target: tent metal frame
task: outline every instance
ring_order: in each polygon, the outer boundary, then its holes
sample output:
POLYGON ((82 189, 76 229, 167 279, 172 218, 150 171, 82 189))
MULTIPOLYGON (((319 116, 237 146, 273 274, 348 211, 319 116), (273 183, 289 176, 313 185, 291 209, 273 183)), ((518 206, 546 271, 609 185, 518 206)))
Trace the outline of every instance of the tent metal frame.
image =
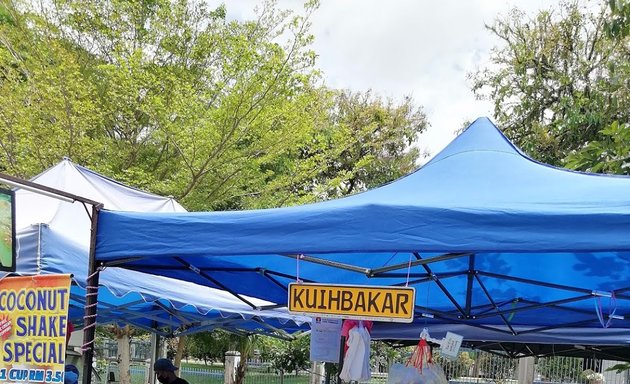
MULTIPOLYGON (((304 262, 322 265, 364 275, 370 279, 391 278, 414 278, 389 285, 398 286, 424 284, 434 284, 453 306, 453 311, 445 312, 417 305, 415 307, 421 314, 416 314, 415 318, 432 317, 496 332, 514 335, 532 333, 564 327, 588 324, 600 321, 595 313, 581 309, 569 307, 567 304, 613 294, 613 292, 597 292, 581 287, 563 285, 476 269, 477 254, 473 253, 448 253, 424 259, 419 252, 409 252, 416 260, 377 268, 371 268, 329 260, 321 257, 301 254, 284 254, 278 256, 296 259, 304 262), (547 288, 564 292, 578 294, 561 299, 542 302, 537 302, 518 297, 496 303, 484 283, 484 279, 500 279, 547 288), (578 321, 547 326, 536 327, 525 331, 517 331, 508 317, 516 313, 538 310, 536 309, 548 308, 584 315, 584 319, 578 321), (459 303, 441 280, 463 275, 467 276, 465 302, 459 303), (468 269, 464 270, 444 273, 435 273, 430 266, 434 263, 468 256, 468 269), (488 302, 474 305, 473 300, 473 291, 477 285, 488 302), (479 324, 480 320, 498 318, 508 330, 487 324, 479 324), (412 266, 422 266, 424 273, 395 272, 405 269, 409 270, 412 266), (510 304, 513 308, 504 308, 510 304)), ((259 273, 286 291, 288 287, 273 277, 276 276, 290 280, 299 280, 307 282, 318 282, 267 268, 225 267, 215 267, 201 268, 197 266, 192 267, 184 259, 176 257, 182 267, 175 267, 163 265, 147 266, 156 269, 192 269, 200 276, 255 308, 261 310, 275 308, 284 305, 257 308, 245 300, 238 294, 208 275, 209 272, 252 272, 259 273)), ((630 291, 630 287, 625 287, 614 292, 618 300, 630 300, 630 295, 623 295, 619 293, 630 291)), ((629 321, 630 315, 612 315, 617 320, 629 321)), ((120 260, 107 261, 107 265, 119 264, 120 260)), ((129 257, 127 261, 138 259, 129 257)), ((135 269, 132 264, 129 269, 135 269)))

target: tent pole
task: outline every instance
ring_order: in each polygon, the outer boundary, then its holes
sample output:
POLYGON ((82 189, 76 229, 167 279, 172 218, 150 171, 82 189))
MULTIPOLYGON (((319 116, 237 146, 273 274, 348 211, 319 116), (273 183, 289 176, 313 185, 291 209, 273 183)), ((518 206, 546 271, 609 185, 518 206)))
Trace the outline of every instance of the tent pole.
POLYGON ((338 366, 336 377, 336 383, 342 383, 342 379, 340 377, 342 371, 343 363, 344 365, 345 350, 346 338, 345 336, 341 336, 340 349, 339 355, 338 366))
POLYGON ((148 384, 155 384, 155 376, 153 368, 153 365, 156 360, 161 357, 160 354, 160 337, 157 333, 153 332, 151 334, 151 355, 148 370, 149 374, 148 375, 148 381, 147 379, 148 384))
POLYGON ((104 206, 100 203, 92 206, 90 244, 88 273, 88 277, 86 283, 86 295, 84 315, 84 327, 83 364, 83 384, 91 384, 92 376, 92 366, 94 355, 94 345, 98 296, 99 272, 95 258, 95 252, 97 229, 99 211, 104 206))
POLYGON ((471 254, 469 257, 469 269, 467 273, 467 286, 466 295, 465 312, 467 317, 471 317, 472 297, 472 292, 474 279, 475 259, 475 255, 471 254))
POLYGON ((412 252, 412 254, 418 259, 411 262, 412 263, 407 262, 394 265, 371 269, 369 277, 374 277, 383 273, 392 271, 400 269, 405 269, 411 266, 424 265, 433 263, 452 259, 459 258, 470 255, 470 253, 448 253, 433 257, 429 258, 423 259, 418 252, 412 252))

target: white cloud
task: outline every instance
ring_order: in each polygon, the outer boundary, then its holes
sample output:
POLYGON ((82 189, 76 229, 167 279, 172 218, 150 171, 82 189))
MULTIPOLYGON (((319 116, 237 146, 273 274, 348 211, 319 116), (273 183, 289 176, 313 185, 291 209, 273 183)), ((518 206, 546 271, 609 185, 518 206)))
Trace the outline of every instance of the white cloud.
MULTIPOLYGON (((485 64, 491 48, 496 42, 485 28, 484 23, 491 24, 499 14, 506 14, 514 5, 532 14, 538 9, 547 8, 558 1, 532 0, 443 0, 439 1, 397 0, 386 2, 379 0, 324 0, 312 19, 312 32, 315 36, 314 48, 318 55, 317 65, 324 73, 327 86, 363 91, 370 89, 383 96, 398 99, 410 94, 417 104, 423 106, 432 126, 420 139, 420 148, 429 150, 433 156, 454 138, 454 131, 460 128, 465 120, 471 121, 480 116, 491 116, 490 103, 475 100, 465 76, 485 64)), ((228 16, 241 19, 252 17, 254 6, 259 2, 251 0, 227 3, 228 16)), ((300 10, 302 2, 295 0, 279 1, 279 7, 300 10)))

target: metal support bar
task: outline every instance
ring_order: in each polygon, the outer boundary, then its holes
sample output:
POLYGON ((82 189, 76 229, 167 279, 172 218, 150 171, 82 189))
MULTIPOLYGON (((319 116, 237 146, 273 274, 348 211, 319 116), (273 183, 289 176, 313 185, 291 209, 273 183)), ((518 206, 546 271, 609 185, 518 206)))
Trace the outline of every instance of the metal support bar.
POLYGON ((25 180, 2 173, 0 173, 0 182, 14 187, 27 190, 61 200, 72 203, 72 202, 77 201, 89 204, 93 206, 102 206, 102 203, 73 194, 68 192, 43 185, 30 181, 25 180))
MULTIPOLYGON (((425 272, 409 273, 409 274, 402 272, 386 272, 384 273, 380 273, 372 277, 377 278, 406 278, 407 276, 415 278, 425 278, 429 275, 425 272)), ((440 277, 443 281, 443 279, 458 276, 459 276, 468 272, 466 271, 455 271, 449 272, 440 273, 440 277)))
POLYGON ((475 259, 475 255, 471 254, 469 257, 469 268, 467 272, 467 286, 466 295, 465 312, 469 318, 471 314, 472 298, 472 292, 474 279, 475 259))
MULTIPOLYGON (((435 283, 462 315, 462 316, 466 317, 467 316, 463 309, 443 284, 438 277, 434 274, 429 266, 423 263, 422 266, 432 277, 435 283)), ((419 262, 422 258, 418 253, 414 252, 414 254, 419 260, 419 262)))
POLYGON ((506 306, 506 305, 515 304, 519 302, 524 301, 520 298, 516 298, 512 299, 506 300, 495 305, 490 304, 486 304, 477 306, 475 306, 471 309, 478 311, 476 313, 477 316, 485 314, 494 311, 496 311, 496 307, 500 308, 506 306))
POLYGON ((255 318, 252 318, 253 321, 259 324, 263 327, 270 330, 271 331, 275 334, 277 334, 279 338, 286 340, 294 340, 295 338, 287 333, 282 329, 273 326, 265 322, 261 319, 257 317, 253 317, 255 318))
POLYGON ((287 286, 279 282, 279 281, 269 274, 263 270, 262 275, 268 279, 277 286, 285 291, 288 291, 287 286))
POLYGON ((129 258, 124 258, 112 260, 103 261, 102 260, 101 265, 105 267, 113 267, 132 262, 144 259, 144 257, 127 257, 129 258))
POLYGON ((590 323, 594 321, 598 321, 597 317, 591 319, 574 322, 558 324, 550 326, 547 326, 530 329, 520 332, 519 333, 520 335, 525 334, 539 332, 548 330, 552 329, 556 329, 566 327, 572 327, 590 323))
POLYGON ((160 309, 156 309, 148 311, 144 311, 139 313, 128 309, 119 310, 122 314, 126 314, 124 321, 132 321, 135 319, 147 319, 155 321, 153 322, 158 322, 168 326, 178 327, 181 324, 175 320, 169 318, 165 318, 158 316, 164 311, 160 309))
POLYGON ((455 311, 449 312, 440 311, 422 306, 418 305, 414 305, 415 312, 415 318, 429 317, 434 318, 432 317, 437 317, 450 320, 457 321, 461 320, 461 314, 459 314, 455 311))
POLYGON ((84 332, 83 365, 83 384, 91 384, 92 376, 92 366, 94 355, 94 346, 96 326, 96 318, 98 298, 99 273, 95 255, 97 229, 99 213, 103 205, 99 203, 92 206, 90 243, 88 273, 88 277, 86 283, 86 305, 84 311, 84 332))
MULTIPOLYGON (((393 284, 389 284, 392 286, 403 286, 414 285, 428 282, 434 280, 433 276, 432 276, 427 273, 419 273, 415 275, 424 277, 423 278, 411 280, 393 284)), ((456 277, 466 273, 465 271, 463 272, 448 272, 443 274, 441 273, 439 274, 440 280, 444 280, 452 277, 456 277)), ((381 274, 377 277, 383 277, 381 274)))
MULTIPOLYGON (((264 269, 263 273, 266 277, 271 278, 270 274, 271 275, 286 278, 290 280, 296 281, 297 280, 297 276, 283 273, 271 270, 264 269)), ((313 283, 317 281, 315 281, 310 279, 306 279, 300 278, 300 281, 313 283)), ((274 280, 276 282, 280 285, 286 290, 288 290, 286 286, 274 280)))
POLYGON ((220 288, 228 292, 234 296, 238 299, 250 306, 253 310, 257 307, 248 300, 243 298, 238 294, 226 286, 203 271, 198 269, 191 264, 179 257, 174 257, 174 259, 184 265, 188 268, 197 272, 201 276, 205 278, 213 283, 220 288))
POLYGON ((424 259, 420 258, 418 252, 412 252, 419 260, 412 261, 411 263, 407 262, 394 265, 377 268, 371 270, 371 276, 369 277, 374 277, 379 274, 396 270, 415 266, 420 265, 424 265, 436 262, 448 260, 465 256, 470 255, 470 253, 449 253, 424 259))
POLYGON ((361 273, 366 275, 370 275, 370 269, 333 261, 329 260, 306 255, 286 254, 282 254, 280 255, 294 259, 298 256, 301 260, 313 263, 351 271, 361 273))
POLYGON ((156 384, 156 376, 153 371, 153 366, 156 360, 161 357, 160 354, 160 336, 155 333, 151 333, 151 352, 149 370, 148 384, 156 384))
POLYGON ((271 305, 264 305, 257 308, 262 311, 266 310, 270 310, 275 309, 288 307, 287 306, 286 304, 275 304, 271 305))
MULTIPOLYGON (((284 277, 286 279, 293 280, 293 281, 297 280, 297 276, 275 271, 271 271, 267 269, 265 271, 266 276, 267 275, 271 275, 280 277, 284 277)), ((314 280, 301 278, 299 279, 306 283, 316 283, 316 281, 314 280)))
MULTIPOLYGON (((499 312, 499 308, 494 301, 491 296, 487 289, 481 280, 477 275, 473 276, 475 277, 479 285, 482 289, 487 298, 495 309, 499 312)), ((507 319, 503 314, 499 314, 499 315, 501 319, 508 328, 509 328, 513 335, 517 334, 507 319)), ((469 282, 469 286, 473 286, 471 282, 469 282)))
MULTIPOLYGON (((429 276, 421 279, 417 279, 411 280, 407 282, 402 282, 394 284, 391 285, 394 286, 405 286, 419 284, 428 282, 433 281, 433 278, 429 276)), ((423 274, 426 275, 428 274, 423 274)))
MULTIPOLYGON (((593 311, 591 310, 587 310, 575 308, 570 308, 554 305, 550 305, 550 307, 561 310, 563 310, 574 313, 581 313, 587 315, 592 315, 593 311)), ((540 304, 536 302, 522 298, 518 300, 523 303, 532 304, 540 304)))
POLYGON ((514 281, 524 283, 546 287, 575 292, 587 294, 592 296, 592 289, 587 289, 569 286, 551 283, 529 279, 506 275, 489 272, 485 271, 478 271, 477 273, 484 276, 514 281))
MULTIPOLYGON (((493 313, 489 313, 481 315, 477 315, 473 316, 473 319, 478 319, 494 317, 495 316, 521 312, 541 308, 550 307, 554 307, 563 304, 585 300, 591 298, 590 294, 571 298, 564 299, 543 303, 536 304, 523 307, 509 309, 507 310, 497 311, 493 313)), ((561 309, 572 310, 571 308, 563 308, 561 309)), ((556 308, 560 309, 561 307, 556 308)))
POLYGON ((630 287, 625 287, 627 288, 616 289, 613 291, 618 299, 619 296, 619 293, 621 293, 630 291, 630 287))
POLYGON ((187 325, 185 324, 192 322, 177 311, 173 310, 173 309, 168 307, 162 303, 158 301, 154 301, 154 305, 155 305, 174 317, 181 321, 182 325, 187 325))
POLYGON ((464 324, 469 326, 474 327, 481 329, 488 330, 495 332, 503 333, 506 334, 511 335, 513 334, 509 331, 503 329, 497 328, 491 326, 479 324, 468 322, 464 320, 458 319, 454 319, 446 317, 442 317, 438 315, 434 317, 439 318, 445 320, 449 320, 460 324, 464 324))

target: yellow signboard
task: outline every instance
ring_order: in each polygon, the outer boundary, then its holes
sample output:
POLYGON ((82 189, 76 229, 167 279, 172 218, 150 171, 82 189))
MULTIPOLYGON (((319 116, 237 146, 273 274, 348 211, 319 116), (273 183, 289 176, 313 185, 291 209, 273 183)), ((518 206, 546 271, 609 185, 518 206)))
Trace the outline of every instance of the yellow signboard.
POLYGON ((413 322, 415 297, 415 289, 410 287, 372 286, 340 285, 333 285, 302 283, 290 283, 289 288, 288 309, 290 313, 308 315, 317 315, 321 316, 396 322, 413 322))

